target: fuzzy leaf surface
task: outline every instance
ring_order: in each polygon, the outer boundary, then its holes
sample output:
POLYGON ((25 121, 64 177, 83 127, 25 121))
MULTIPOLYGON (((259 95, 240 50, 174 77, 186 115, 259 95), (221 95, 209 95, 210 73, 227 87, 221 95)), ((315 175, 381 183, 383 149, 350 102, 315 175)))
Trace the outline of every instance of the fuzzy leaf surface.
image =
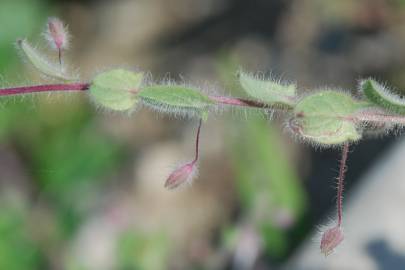
POLYGON ((50 62, 46 57, 39 52, 33 47, 24 39, 22 40, 18 40, 17 43, 18 46, 21 50, 23 54, 30 63, 39 71, 45 75, 58 79, 68 81, 72 81, 76 79, 64 71, 64 69, 55 63, 50 62))
POLYGON ((153 108, 159 111, 176 114, 192 116, 206 117, 209 107, 215 104, 209 97, 194 89, 182 86, 170 85, 157 85, 144 88, 139 95, 144 103, 144 104, 153 108))
POLYGON ((322 145, 334 145, 343 143, 347 141, 355 141, 360 139, 361 135, 357 129, 355 124, 347 119, 357 110, 361 109, 363 105, 355 100, 349 95, 341 92, 331 91, 327 90, 307 96, 298 102, 294 110, 296 116, 295 121, 300 134, 305 138, 322 145))
POLYGON ((128 110, 134 107, 138 100, 136 91, 138 91, 141 86, 143 79, 143 73, 136 73, 121 69, 117 69, 109 71, 100 74, 95 77, 90 87, 90 94, 96 102, 104 106, 109 109, 120 111, 128 110))
POLYGON ((405 99, 401 98, 401 97, 390 92, 391 91, 376 81, 372 79, 367 79, 360 82, 360 87, 362 91, 369 101, 389 111, 400 114, 405 115, 405 99))
POLYGON ((248 95, 262 102, 272 105, 292 106, 295 104, 296 90, 296 84, 283 84, 276 82, 272 80, 263 80, 246 73, 242 72, 239 75, 239 80, 241 85, 248 95))

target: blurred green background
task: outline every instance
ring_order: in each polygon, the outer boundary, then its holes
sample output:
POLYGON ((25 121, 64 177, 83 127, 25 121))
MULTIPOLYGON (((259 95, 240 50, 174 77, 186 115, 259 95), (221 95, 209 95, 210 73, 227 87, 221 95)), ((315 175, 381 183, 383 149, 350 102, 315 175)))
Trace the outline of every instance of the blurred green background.
MULTIPOLYGON (((259 111, 231 109, 210 118, 202 129, 200 175, 191 188, 173 192, 164 189, 163 184, 173 165, 192 157, 196 122, 157 116, 152 112, 142 109, 131 115, 107 113, 93 106, 83 93, 1 98, 0 115, 0 269, 14 270, 41 269, 91 270, 228 269, 276 269, 284 264, 317 223, 333 205, 333 184, 338 154, 334 151, 316 152, 295 142, 284 129, 282 119, 276 116, 271 119, 259 111)), ((42 83, 46 81, 24 64, 15 49, 14 42, 25 36, 46 51, 41 34, 48 16, 58 16, 68 24, 73 37, 71 50, 66 54, 66 60, 82 74, 82 80, 87 81, 100 71, 116 67, 151 71, 155 80, 171 78, 202 86, 210 92, 243 96, 235 75, 240 66, 253 71, 272 71, 272 76, 288 80, 296 80, 302 91, 328 85, 354 90, 358 77, 372 75, 405 87, 403 53, 405 49, 405 1, 252 0, 142 0, 90 1, 2 0, 0 4, 0 78, 3 86, 42 83)), ((356 178, 390 141, 386 140, 376 145, 366 143, 356 146, 358 153, 348 178, 356 178)))

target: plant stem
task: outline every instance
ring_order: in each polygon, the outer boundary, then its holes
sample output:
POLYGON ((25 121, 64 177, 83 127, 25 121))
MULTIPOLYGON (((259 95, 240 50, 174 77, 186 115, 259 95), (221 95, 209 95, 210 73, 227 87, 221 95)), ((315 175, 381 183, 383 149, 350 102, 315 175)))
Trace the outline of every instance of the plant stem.
POLYGON ((58 57, 60 66, 62 69, 62 49, 60 48, 58 48, 58 57))
MULTIPOLYGON (((50 84, 27 86, 4 88, 0 88, 0 96, 18 95, 22 94, 42 92, 76 91, 85 91, 89 89, 91 83, 66 83, 64 84, 50 84)), ((244 107, 263 109, 278 110, 287 111, 292 108, 287 107, 281 107, 278 105, 275 106, 264 103, 258 101, 234 97, 216 96, 212 95, 208 97, 218 104, 225 105, 244 107)), ((351 121, 366 122, 371 122, 401 124, 405 125, 405 116, 384 114, 383 112, 379 111, 377 112, 365 112, 357 114, 352 117, 346 119, 351 121)))
POLYGON ((385 123, 401 124, 405 125, 405 118, 404 116, 396 115, 391 115, 379 113, 360 113, 362 114, 357 114, 354 118, 355 120, 360 121, 368 122, 385 123))
POLYGON ((40 92, 44 92, 67 91, 83 91, 88 90, 90 85, 87 83, 73 83, 71 84, 48 84, 44 85, 24 86, 18 87, 4 88, 0 89, 0 96, 16 95, 23 94, 40 92))
POLYGON ((198 161, 199 155, 199 144, 200 134, 202 123, 202 118, 201 120, 200 118, 199 123, 196 136, 195 149, 195 157, 193 161, 190 163, 194 164, 198 161))
MULTIPOLYGON (((68 83, 64 84, 48 84, 42 85, 26 86, 6 88, 0 88, 0 96, 16 95, 23 94, 41 92, 46 92, 69 91, 84 91, 89 89, 90 85, 89 83, 68 83)), ((218 96, 210 96, 208 97, 218 104, 238 106, 255 108, 270 109, 276 109, 270 105, 256 101, 246 99, 230 97, 218 96)))
POLYGON ((218 103, 218 104, 229 105, 246 107, 259 108, 263 108, 263 109, 267 108, 271 109, 271 105, 266 104, 256 101, 239 98, 230 97, 218 96, 209 96, 210 99, 218 103))
POLYGON ((349 148, 349 144, 347 141, 343 146, 342 152, 342 156, 340 162, 339 175, 338 179, 337 196, 337 219, 338 217, 337 223, 338 227, 340 227, 342 223, 343 211, 342 203, 343 199, 344 181, 346 169, 346 164, 348 156, 349 148))

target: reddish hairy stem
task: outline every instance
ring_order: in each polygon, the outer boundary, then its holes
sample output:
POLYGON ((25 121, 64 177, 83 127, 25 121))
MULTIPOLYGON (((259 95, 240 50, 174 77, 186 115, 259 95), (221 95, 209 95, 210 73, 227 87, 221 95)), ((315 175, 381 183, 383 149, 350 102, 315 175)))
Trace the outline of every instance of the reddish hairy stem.
MULTIPOLYGON (((4 88, 0 88, 0 96, 16 95, 23 94, 41 92, 75 91, 85 91, 89 89, 91 83, 67 83, 65 84, 50 84, 27 86, 4 88)), ((245 107, 276 110, 282 110, 286 111, 292 108, 282 108, 279 106, 274 106, 257 101, 247 99, 221 96, 209 96, 209 98, 219 104, 225 105, 245 107)), ((405 124, 405 117, 397 115, 389 115, 378 112, 372 112, 366 113, 365 112, 349 117, 343 118, 350 121, 367 122, 371 122, 405 124)))
POLYGON ((354 119, 360 121, 369 122, 384 123, 388 123, 405 124, 405 118, 404 116, 396 115, 390 115, 379 113, 362 113, 355 116, 354 119))
MULTIPOLYGON (((70 83, 65 84, 51 84, 28 86, 14 87, 8 88, 4 88, 0 89, 0 96, 15 95, 30 93, 43 92, 66 91, 84 91, 89 89, 90 85, 89 83, 70 83)), ((208 97, 219 104, 238 106, 268 109, 273 108, 269 105, 256 101, 239 98, 228 97, 220 96, 210 96, 208 97)))
POLYGON ((200 118, 199 123, 196 136, 195 149, 195 157, 193 161, 190 163, 194 164, 198 161, 199 155, 199 144, 200 134, 202 123, 202 118, 201 120, 200 118))
POLYGON ((262 103, 257 101, 249 100, 238 98, 229 97, 219 96, 209 96, 210 99, 217 102, 217 103, 227 105, 242 106, 246 107, 263 108, 271 108, 271 106, 267 104, 262 103))
POLYGON ((344 181, 346 169, 346 164, 348 156, 349 148, 349 144, 347 141, 343 146, 342 152, 342 156, 340 162, 339 175, 338 179, 337 196, 337 216, 338 220, 337 221, 337 225, 340 227, 342 223, 343 211, 342 203, 343 199, 344 181))
POLYGON ((87 83, 74 83, 70 84, 50 84, 42 85, 26 86, 16 87, 6 88, 0 89, 0 96, 16 95, 29 93, 44 92, 67 91, 83 91, 88 90, 90 85, 87 83))

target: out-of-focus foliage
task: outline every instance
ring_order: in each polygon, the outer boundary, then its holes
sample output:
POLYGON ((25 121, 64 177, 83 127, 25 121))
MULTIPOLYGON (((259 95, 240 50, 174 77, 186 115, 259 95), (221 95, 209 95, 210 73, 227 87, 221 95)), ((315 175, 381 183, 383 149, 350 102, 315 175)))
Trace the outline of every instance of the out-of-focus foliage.
MULTIPOLYGON (((36 197, 50 206, 50 226, 57 234, 50 234, 48 240, 35 238, 35 226, 43 223, 31 214, 27 207, 22 207, 18 201, 18 196, 7 195, 13 199, 0 207, 0 269, 16 270, 31 269, 45 269, 44 246, 38 243, 49 241, 57 244, 60 248, 67 244, 59 241, 71 237, 88 213, 90 198, 95 195, 108 175, 116 168, 123 156, 123 146, 100 132, 88 103, 82 103, 84 99, 77 96, 69 97, 54 95, 50 98, 44 95, 36 97, 2 98, 0 118, 0 142, 11 144, 19 151, 26 161, 26 165, 32 177, 36 197)), ((23 0, 19 1, 3 0, 0 4, 0 23, 2 31, 0 37, 0 69, 8 81, 25 79, 22 74, 13 72, 13 67, 17 66, 19 58, 14 45, 17 38, 29 37, 41 30, 42 24, 47 18, 46 7, 42 1, 23 0)))
POLYGON ((10 72, 18 59, 18 56, 15 52, 15 48, 11 45, 16 42, 17 38, 31 36, 34 32, 39 30, 46 14, 47 8, 43 1, 31 0, 21 0, 17 1, 9 0, 2 0, 0 6, 0 23, 2 31, 0 37, 0 71, 7 74, 8 81, 12 77, 16 78, 15 74, 10 72))
MULTIPOLYGON (((306 193, 288 156, 288 150, 278 128, 267 119, 270 114, 266 115, 254 109, 236 112, 246 117, 245 121, 230 122, 228 136, 233 139, 227 142, 234 170, 238 197, 240 201, 241 212, 240 225, 227 227, 223 231, 223 240, 228 249, 236 251, 238 257, 238 241, 243 243, 243 236, 246 232, 246 227, 253 228, 254 233, 262 240, 256 243, 258 251, 275 260, 283 260, 294 246, 296 240, 291 237, 290 231, 294 228, 298 228, 304 219, 308 209, 306 193)), ((217 69, 224 83, 232 82, 231 72, 237 69, 240 58, 222 52, 217 63, 217 69)), ((245 90, 241 88, 246 86, 235 83, 231 88, 234 95, 241 95, 245 90)), ((269 81, 268 85, 256 85, 262 93, 266 87, 270 87, 273 83, 269 81)), ((294 88, 291 92, 296 93, 294 88)), ((244 79, 254 79, 249 77, 244 79)))
POLYGON ((123 233, 118 240, 118 245, 117 254, 119 265, 118 269, 122 270, 131 269, 147 270, 150 269, 162 270, 167 269, 170 244, 164 233, 153 232, 153 234, 145 232, 128 231, 123 233))
POLYGON ((305 193, 292 166, 287 157, 279 132, 264 119, 260 116, 252 117, 245 124, 235 127, 233 133, 239 135, 234 138, 232 146, 233 157, 239 195, 241 200, 242 210, 248 221, 252 223, 259 232, 264 241, 265 250, 268 255, 279 259, 286 255, 291 247, 288 237, 288 230, 303 217, 307 207, 305 193))
POLYGON ((71 231, 77 224, 79 216, 76 211, 84 206, 80 198, 86 198, 94 193, 106 173, 110 172, 118 163, 122 152, 118 144, 97 131, 97 127, 93 121, 93 117, 87 104, 83 104, 80 98, 66 98, 60 97, 60 101, 47 102, 46 98, 21 101, 10 100, 3 103, 4 108, 0 117, 0 121, 2 125, 3 139, 11 139, 30 162, 31 171, 40 188, 40 193, 52 201, 53 206, 67 214, 59 216, 65 220, 66 230, 71 231))
POLYGON ((2 198, 0 201, 1 205, 0 210, 0 269, 21 270, 31 269, 36 270, 42 269, 44 260, 33 237, 30 228, 29 211, 28 209, 16 194, 4 196, 4 192, 2 198))

